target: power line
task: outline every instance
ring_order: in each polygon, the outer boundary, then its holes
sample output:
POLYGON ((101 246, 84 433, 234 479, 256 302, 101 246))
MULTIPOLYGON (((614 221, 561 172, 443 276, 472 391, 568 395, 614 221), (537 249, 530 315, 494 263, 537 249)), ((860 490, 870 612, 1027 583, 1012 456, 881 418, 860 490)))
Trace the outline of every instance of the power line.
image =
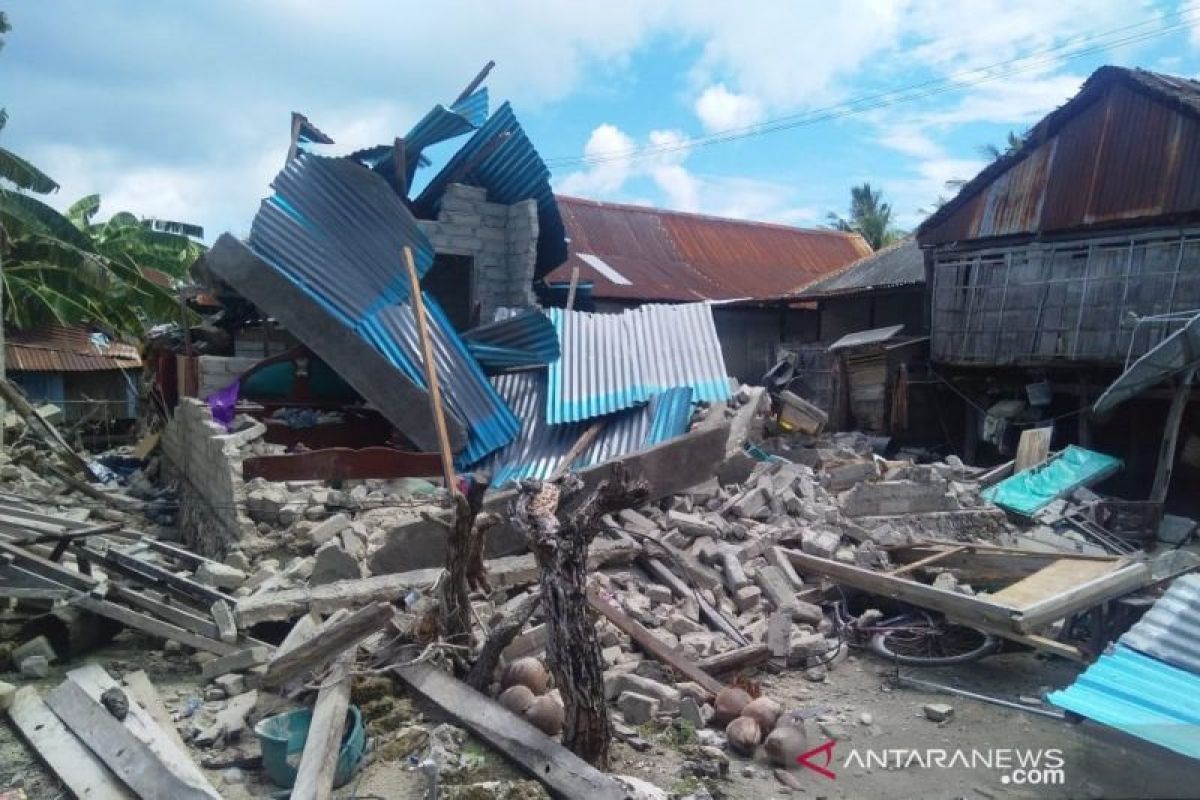
POLYGON ((643 146, 589 156, 565 157, 546 160, 548 166, 587 166, 617 161, 631 160, 705 147, 810 125, 899 104, 928 98, 1032 70, 1056 61, 1070 61, 1104 50, 1157 38, 1186 27, 1200 18, 1195 15, 1200 6, 1194 5, 1150 19, 1086 36, 1027 55, 897 89, 860 97, 834 105, 773 119, 752 125, 728 129, 679 143, 643 146), (1171 23, 1155 29, 1136 32, 1105 41, 1109 37, 1172 19, 1171 23), (1084 48, 1079 45, 1093 42, 1084 48))

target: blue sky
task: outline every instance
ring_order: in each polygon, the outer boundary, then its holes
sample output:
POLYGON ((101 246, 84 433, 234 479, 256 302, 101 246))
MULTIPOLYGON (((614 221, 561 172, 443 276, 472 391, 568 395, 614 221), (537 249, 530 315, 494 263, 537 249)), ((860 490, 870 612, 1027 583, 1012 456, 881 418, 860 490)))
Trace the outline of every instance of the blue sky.
POLYGON ((173 2, 26 0, 6 6, 13 30, 0 57, 0 101, 10 113, 3 144, 31 159, 63 184, 53 202, 62 206, 87 193, 101 192, 107 213, 118 210, 202 223, 210 240, 226 229, 243 236, 286 152, 291 110, 300 110, 336 140, 335 153, 393 140, 434 103, 450 101, 488 58, 498 63, 488 82, 494 103, 508 98, 541 153, 551 163, 557 190, 581 196, 803 225, 822 224, 828 211, 844 212, 850 185, 868 180, 882 189, 904 227, 914 226, 952 178, 970 178, 982 165, 978 147, 1024 129, 1072 95, 1090 72, 1106 62, 1200 76, 1200 3, 1117 0, 996 0, 856 2, 649 0, 401 3, 365 0, 180 0, 173 2), (830 107, 918 85, 938 93, 787 130, 705 147, 687 147, 706 135, 830 107), (975 70, 1005 61, 985 82, 975 70), (660 150, 629 157, 629 151, 650 145, 660 150))

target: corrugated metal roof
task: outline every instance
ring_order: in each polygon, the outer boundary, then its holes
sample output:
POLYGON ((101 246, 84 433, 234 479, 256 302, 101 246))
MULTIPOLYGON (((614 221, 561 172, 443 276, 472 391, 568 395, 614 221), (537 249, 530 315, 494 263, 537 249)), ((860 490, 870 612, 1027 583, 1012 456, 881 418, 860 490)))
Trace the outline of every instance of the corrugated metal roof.
POLYGON ((1192 758, 1200 759, 1200 675, 1172 666, 1119 644, 1113 652, 1102 656, 1065 689, 1051 693, 1046 697, 1054 705, 1192 758))
POLYGON ((749 299, 781 296, 824 277, 872 252, 860 235, 822 229, 809 229, 560 196, 558 200, 569 241, 568 260, 549 274, 546 281, 568 282, 573 268, 579 267, 581 279, 592 281, 596 298, 683 301, 749 299))
POLYGON ((693 389, 693 400, 711 402, 726 399, 731 395, 722 352, 709 304, 699 303, 672 305, 649 304, 617 314, 589 313, 552 308, 547 311, 558 335, 563 354, 548 367, 550 388, 546 413, 547 420, 553 424, 583 420, 632 407, 668 389, 685 386, 693 389))
POLYGON ((990 164, 917 228, 917 238, 923 246, 981 238, 1092 227, 1128 225, 1130 220, 1183 220, 1200 214, 1200 82, 1141 70, 1102 66, 1085 82, 1079 93, 1032 128, 1019 148, 990 164))
MULTIPOLYGON (((279 194, 264 201, 253 223, 249 244, 266 263, 293 282, 351 332, 367 342, 414 383, 425 386, 415 318, 411 310, 406 266, 402 262, 403 246, 412 246, 418 271, 422 274, 431 266, 434 251, 401 200, 376 173, 351 161, 303 154, 288 164, 272 183, 279 194)), ((468 426, 468 444, 457 460, 468 465, 513 440, 519 424, 489 383, 436 302, 425 294, 433 349, 448 409, 468 426)), ((305 342, 306 331, 294 329, 292 333, 305 342)), ((367 397, 381 407, 386 405, 367 397)))
MULTIPOLYGON (((506 373, 490 379, 502 397, 516 412, 521 422, 520 434, 509 445, 488 459, 484 466, 492 475, 492 487, 499 488, 511 482, 528 478, 546 479, 552 474, 589 424, 584 422, 550 425, 544 419, 547 390, 546 371, 539 369, 506 373)), ((682 388, 656 396, 647 404, 608 416, 606 424, 593 443, 572 466, 579 469, 626 455, 686 433, 691 417, 690 389, 682 388)))
POLYGON ((468 349, 485 369, 498 370, 543 366, 558 358, 561 352, 554 326, 543 312, 537 309, 531 309, 504 320, 477 327, 464 333, 462 337, 468 349))
POLYGON ((914 239, 909 237, 857 260, 833 275, 795 290, 797 299, 808 300, 850 295, 881 289, 924 284, 925 280, 924 260, 922 252, 914 239))
POLYGON ((539 278, 566 258, 566 245, 562 218, 549 182, 550 172, 518 122, 509 103, 505 102, 450 159, 413 202, 413 206, 426 216, 436 218, 447 184, 455 182, 486 188, 490 202, 511 204, 528 199, 535 200, 538 211, 538 251, 534 277, 539 278))
POLYGON ((141 369, 142 364, 137 347, 110 340, 105 334, 93 332, 85 328, 50 325, 35 329, 9 332, 5 340, 6 368, 11 371, 38 372, 76 372, 141 369))
POLYGON ((475 128, 484 124, 488 117, 489 103, 489 95, 487 87, 482 87, 451 106, 451 110, 466 118, 475 128))
POLYGON ((1168 590, 1140 620, 1120 638, 1119 643, 1177 667, 1200 675, 1200 575, 1192 574, 1175 579, 1168 590))
POLYGON ((881 344, 890 340, 899 334, 904 328, 903 324, 845 334, 827 348, 833 352, 844 349, 881 344))

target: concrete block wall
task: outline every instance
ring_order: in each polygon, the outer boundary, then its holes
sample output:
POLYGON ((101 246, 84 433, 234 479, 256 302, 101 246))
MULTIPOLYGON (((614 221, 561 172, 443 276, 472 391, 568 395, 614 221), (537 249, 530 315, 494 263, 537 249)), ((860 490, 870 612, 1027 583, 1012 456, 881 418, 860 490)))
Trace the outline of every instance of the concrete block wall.
POLYGON ((231 357, 208 355, 203 355, 196 358, 198 377, 198 398, 206 398, 213 393, 227 387, 243 373, 260 361, 262 357, 231 357))
POLYGON ((422 220, 419 224, 438 253, 468 256, 473 259, 473 304, 480 304, 482 322, 490 322, 499 307, 527 307, 534 304, 532 285, 538 232, 536 203, 531 199, 510 206, 487 201, 486 189, 453 183, 445 191, 438 220, 422 220))
POLYGON ((162 444, 169 476, 178 481, 180 506, 178 524, 185 543, 204 556, 222 558, 241 538, 254 532, 254 525, 244 511, 245 493, 236 448, 237 434, 227 434, 221 425, 214 421, 207 405, 196 398, 182 398, 164 432, 162 444))

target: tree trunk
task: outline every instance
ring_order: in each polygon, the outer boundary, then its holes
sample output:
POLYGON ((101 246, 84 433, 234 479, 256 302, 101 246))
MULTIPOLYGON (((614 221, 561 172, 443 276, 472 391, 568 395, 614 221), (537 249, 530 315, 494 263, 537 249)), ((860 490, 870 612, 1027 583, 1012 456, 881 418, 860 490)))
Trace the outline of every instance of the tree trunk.
POLYGON ((503 651, 508 647, 523 628, 541 601, 541 595, 536 593, 527 598, 505 619, 494 627, 464 681, 476 690, 486 693, 491 682, 503 651))
MULTIPOLYGON (((476 531, 476 519, 481 509, 484 495, 489 485, 485 478, 474 475, 465 495, 454 491, 455 513, 453 524, 448 533, 446 571, 441 588, 441 622, 443 639, 450 644, 470 648, 472 640, 471 608, 469 595, 472 573, 482 570, 481 564, 473 564, 474 539, 482 537, 482 531, 476 531)), ((461 664, 463 659, 455 659, 461 664)))
POLYGON ((514 523, 522 530, 539 565, 539 580, 548 630, 546 649, 548 663, 566 707, 562 743, 577 755, 600 769, 607 769, 611 732, 606 706, 600 646, 587 604, 587 550, 598 529, 598 519, 604 514, 640 503, 647 496, 642 482, 631 486, 623 472, 614 468, 614 474, 581 503, 571 505, 582 487, 582 481, 572 474, 554 483, 524 481, 514 507, 514 523))

